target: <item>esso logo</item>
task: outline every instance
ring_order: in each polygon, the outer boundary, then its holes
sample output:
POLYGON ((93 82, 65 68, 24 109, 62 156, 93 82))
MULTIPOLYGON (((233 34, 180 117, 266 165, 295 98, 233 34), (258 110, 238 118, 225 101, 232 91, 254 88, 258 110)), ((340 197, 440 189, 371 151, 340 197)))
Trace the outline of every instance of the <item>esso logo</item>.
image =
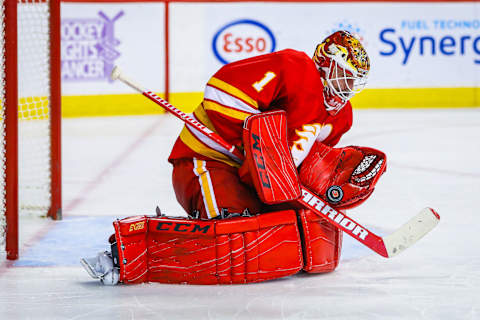
POLYGON ((212 44, 213 51, 217 59, 224 64, 254 56, 273 52, 275 49, 275 38, 272 32, 265 25, 253 20, 239 20, 228 24, 221 28, 214 36, 212 44))

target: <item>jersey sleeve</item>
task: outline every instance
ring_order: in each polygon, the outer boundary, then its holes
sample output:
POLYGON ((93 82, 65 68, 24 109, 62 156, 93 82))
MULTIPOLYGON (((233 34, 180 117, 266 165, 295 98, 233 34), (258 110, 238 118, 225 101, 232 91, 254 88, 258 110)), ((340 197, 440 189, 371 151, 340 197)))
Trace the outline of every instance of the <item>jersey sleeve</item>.
POLYGON ((225 101, 230 107, 244 111, 248 111, 252 112, 254 108, 258 112, 270 110, 282 93, 285 81, 283 69, 284 67, 281 62, 281 57, 284 53, 275 53, 266 55, 254 57, 229 64, 223 67, 212 77, 207 85, 207 90, 209 86, 218 89, 240 101, 225 101))
POLYGON ((329 146, 333 147, 338 144, 343 135, 351 129, 353 121, 352 107, 350 102, 348 101, 346 105, 341 109, 339 113, 329 121, 334 124, 332 126, 332 131, 329 136, 322 140, 317 138, 321 142, 329 146))
POLYGON ((297 72, 288 72, 288 70, 295 70, 298 57, 302 53, 292 50, 284 50, 279 52, 251 58, 232 63, 224 66, 208 81, 204 94, 203 107, 215 130, 231 144, 241 144, 241 134, 244 120, 251 115, 276 109, 282 109, 288 111, 288 104, 302 93, 296 91, 297 83, 302 79, 301 72, 297 67, 297 72))

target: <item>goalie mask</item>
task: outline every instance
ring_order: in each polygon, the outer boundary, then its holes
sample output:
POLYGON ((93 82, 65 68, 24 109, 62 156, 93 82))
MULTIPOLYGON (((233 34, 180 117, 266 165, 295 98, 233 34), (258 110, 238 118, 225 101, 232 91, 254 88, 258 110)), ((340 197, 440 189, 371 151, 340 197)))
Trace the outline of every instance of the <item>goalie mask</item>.
POLYGON ((344 107, 348 100, 365 87, 370 66, 370 60, 364 48, 358 39, 350 33, 346 31, 337 31, 329 36, 321 43, 316 48, 313 59, 321 75, 324 86, 324 100, 327 111, 332 115, 336 114, 344 107))

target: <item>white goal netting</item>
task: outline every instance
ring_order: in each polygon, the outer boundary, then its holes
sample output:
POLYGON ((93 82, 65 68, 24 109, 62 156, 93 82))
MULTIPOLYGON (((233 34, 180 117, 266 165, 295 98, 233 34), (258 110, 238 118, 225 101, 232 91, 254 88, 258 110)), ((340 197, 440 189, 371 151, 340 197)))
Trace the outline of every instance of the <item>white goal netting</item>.
MULTIPOLYGON (((18 55, 18 161, 18 203, 20 215, 46 215, 50 205, 50 120, 50 59, 49 48, 50 44, 49 19, 49 1, 25 1, 19 0, 17 6, 18 55)), ((5 146, 7 138, 3 129, 0 162, 2 170, 2 193, 0 226, 0 241, 4 249, 6 221, 5 216, 5 158, 5 146)), ((4 96, 7 86, 4 73, 5 57, 4 45, 5 37, 5 30, 4 19, 2 19, 1 58, 2 63, 0 88, 2 105, 1 128, 5 129, 4 96)), ((5 14, 4 1, 2 1, 2 18, 5 14)))
POLYGON ((48 212, 50 201, 50 137, 49 104, 50 87, 49 74, 50 69, 49 56, 49 9, 48 2, 41 3, 19 3, 18 10, 18 70, 19 92, 19 204, 21 212, 31 212, 44 215, 48 212))

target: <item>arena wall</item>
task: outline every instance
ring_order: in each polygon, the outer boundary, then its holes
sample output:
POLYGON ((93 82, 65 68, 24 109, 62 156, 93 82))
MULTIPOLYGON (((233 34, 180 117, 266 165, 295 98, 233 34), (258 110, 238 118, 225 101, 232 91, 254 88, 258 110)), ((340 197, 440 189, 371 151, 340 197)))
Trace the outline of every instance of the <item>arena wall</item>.
POLYGON ((148 88, 169 99, 170 102, 188 113, 201 101, 203 88, 209 77, 225 63, 250 56, 291 48, 303 51, 311 55, 317 43, 334 30, 347 29, 359 35, 371 58, 372 66, 367 89, 352 100, 354 108, 447 108, 480 106, 480 5, 475 1, 367 1, 247 1, 126 1, 88 1, 64 0, 62 4, 62 75, 63 113, 64 117, 161 113, 160 109, 122 84, 109 81, 108 75, 113 65, 118 65, 129 75, 148 88))

